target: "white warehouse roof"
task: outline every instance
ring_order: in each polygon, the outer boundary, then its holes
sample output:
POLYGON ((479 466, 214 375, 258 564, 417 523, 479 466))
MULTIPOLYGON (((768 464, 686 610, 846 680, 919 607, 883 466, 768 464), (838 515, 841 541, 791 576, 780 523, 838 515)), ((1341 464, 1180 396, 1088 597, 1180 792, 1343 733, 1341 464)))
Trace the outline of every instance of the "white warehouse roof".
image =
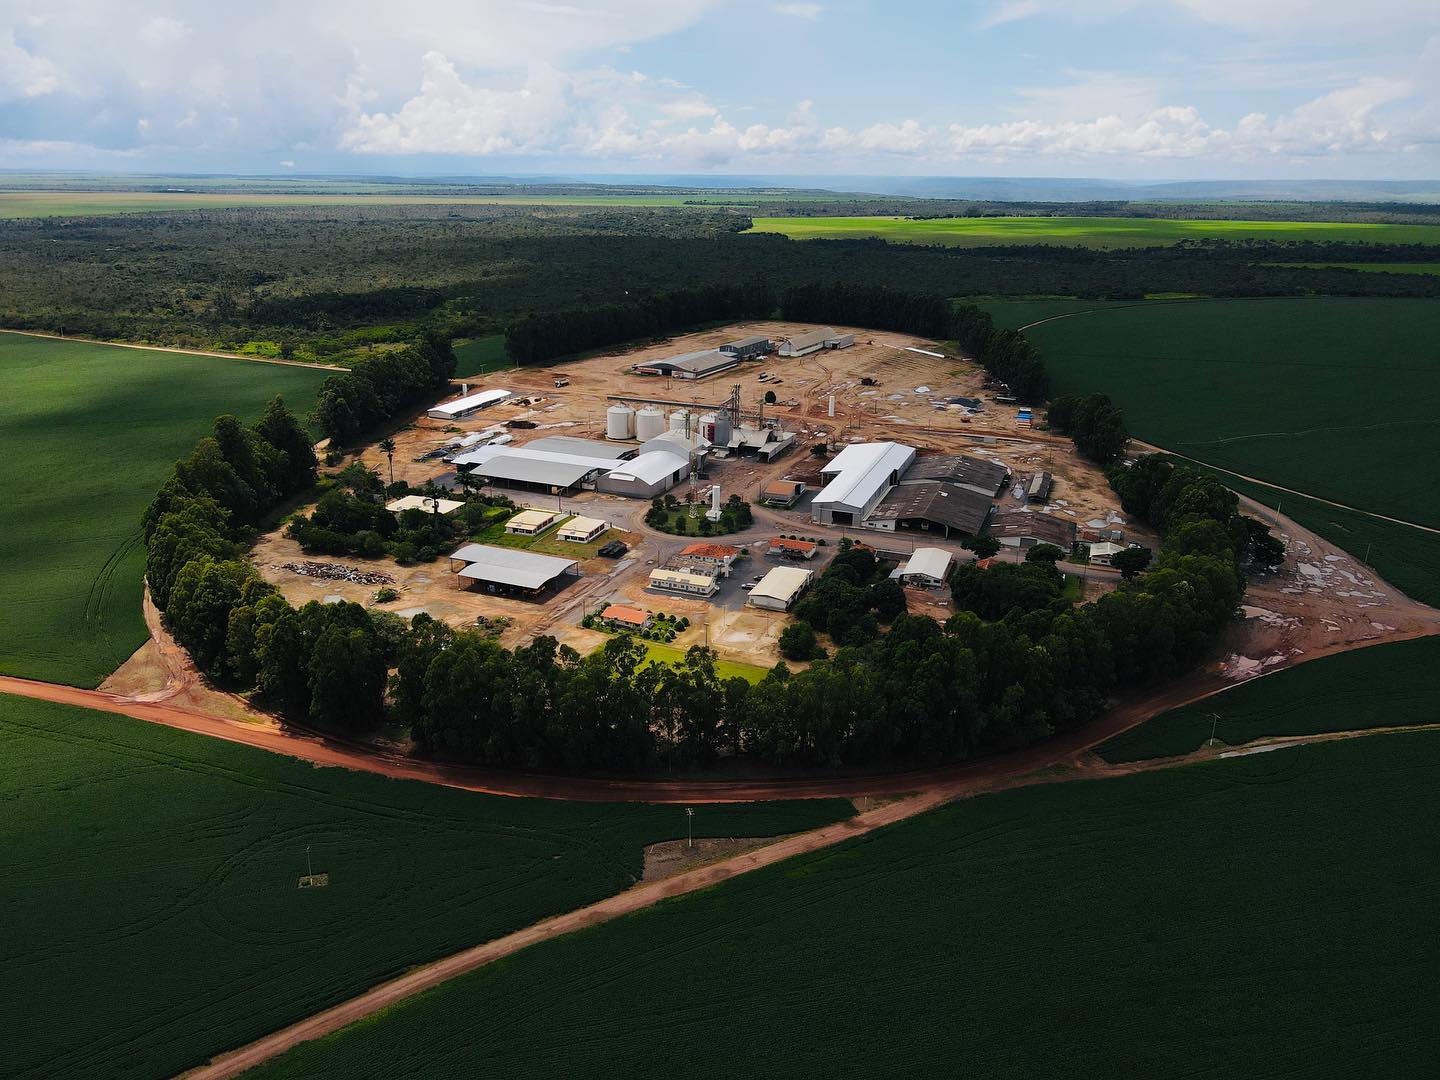
POLYGON ((929 547, 915 548, 908 560, 900 569, 900 576, 921 575, 943 581, 948 571, 953 558, 951 552, 940 548, 929 547))
POLYGON ((514 548, 504 548, 478 544, 468 544, 454 552, 449 558, 469 564, 459 571, 459 576, 537 590, 554 578, 577 567, 578 561, 538 554, 514 548))
POLYGON ((578 456, 619 460, 632 452, 634 447, 565 435, 550 435, 525 443, 522 449, 552 453, 560 453, 578 456))
POLYGON ((764 597, 776 600, 788 606, 807 585, 813 576, 812 571, 796 567, 776 567, 768 572, 750 593, 751 598, 764 597))
POLYGON ((431 407, 427 412, 429 416, 438 418, 453 417, 503 401, 511 396, 511 391, 497 388, 482 391, 431 407))
POLYGON ((831 477, 812 502, 812 506, 827 505, 867 509, 891 483, 891 476, 896 476, 908 468, 915 458, 915 449, 898 442, 854 443, 844 448, 834 459, 822 468, 822 476, 831 477))
POLYGON ((477 448, 453 459, 454 464, 461 467, 473 467, 484 475, 508 480, 542 483, 558 486, 568 486, 579 482, 592 472, 612 470, 617 465, 613 459, 532 449, 528 446, 494 445, 477 448))
POLYGON ((608 472, 608 476, 624 480, 633 479, 646 484, 654 484, 682 470, 688 470, 689 464, 686 459, 668 451, 658 450, 643 454, 608 472))

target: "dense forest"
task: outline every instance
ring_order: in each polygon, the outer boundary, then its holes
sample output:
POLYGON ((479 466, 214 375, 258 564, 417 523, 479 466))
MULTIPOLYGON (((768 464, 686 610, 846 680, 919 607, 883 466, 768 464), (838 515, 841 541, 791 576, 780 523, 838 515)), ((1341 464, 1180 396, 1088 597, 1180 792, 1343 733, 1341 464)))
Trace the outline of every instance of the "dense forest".
POLYGON ((715 286, 762 286, 776 293, 806 283, 864 284, 952 297, 1014 295, 1138 298, 1155 292, 1224 296, 1337 295, 1440 296, 1440 277, 1273 265, 1280 262, 1440 261, 1440 247, 1186 241, 1168 248, 1106 251, 1050 246, 968 249, 894 245, 877 240, 793 241, 778 235, 738 235, 750 219, 724 208, 546 207, 464 205, 242 209, 0 221, 0 326, 196 347, 256 350, 349 363, 377 348, 414 341, 425 330, 452 337, 493 333, 527 313, 625 304, 629 295, 715 286))

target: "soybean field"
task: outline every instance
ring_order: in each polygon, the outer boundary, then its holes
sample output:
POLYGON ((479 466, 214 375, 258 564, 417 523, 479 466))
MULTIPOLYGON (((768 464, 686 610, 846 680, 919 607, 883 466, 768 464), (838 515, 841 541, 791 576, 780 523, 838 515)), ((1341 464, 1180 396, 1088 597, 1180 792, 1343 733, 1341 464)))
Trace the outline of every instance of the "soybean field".
POLYGON ((1117 763, 1182 755, 1200 749, 1213 733, 1218 742, 1235 747, 1265 737, 1292 736, 1383 727, 1440 724, 1440 636, 1373 646, 1305 663, 1239 685, 1220 695, 1160 715, 1104 743, 1095 751, 1108 762, 1117 763))
POLYGON ((1157 1077, 1429 1075, 1440 1047, 1432 1006, 1440 939, 1434 932, 1430 885, 1440 873, 1440 849, 1414 840, 1440 827, 1433 777, 1440 768, 1440 732, 1361 738, 1112 779, 1049 784, 957 802, 916 819, 523 952, 289 1054, 252 1074, 259 1078, 461 1077, 812 1076, 1157 1077))
POLYGON ((139 517, 177 458, 189 450, 219 414, 232 413, 249 422, 278 393, 298 415, 306 415, 327 372, 297 367, 0 333, 0 481, 7 502, 6 527, 0 531, 0 591, 7 603, 7 617, 0 621, 0 673, 94 687, 147 639, 141 605, 144 556, 139 517))
MULTIPOLYGON (((1 1007, 7 1023, 0 1049, 0 1076, 164 1078, 307 1016, 409 968, 613 894, 640 878, 643 845, 686 835, 684 808, 500 798, 330 768, 108 714, 0 695, 0 787, 8 801, 0 819, 1 1007), (327 884, 300 889, 300 878, 327 874, 327 884)), ((696 836, 767 836, 825 825, 853 812, 847 801, 700 807, 693 821, 696 836)))

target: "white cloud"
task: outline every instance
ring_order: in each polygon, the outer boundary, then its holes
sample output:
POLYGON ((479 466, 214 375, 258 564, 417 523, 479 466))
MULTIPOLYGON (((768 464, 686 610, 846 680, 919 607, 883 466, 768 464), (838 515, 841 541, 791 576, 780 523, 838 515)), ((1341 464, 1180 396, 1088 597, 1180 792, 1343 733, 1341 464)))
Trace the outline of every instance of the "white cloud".
POLYGON ((53 63, 26 50, 17 43, 13 30, 0 30, 0 101, 13 97, 32 98, 51 93, 59 87, 59 74, 53 63))
POLYGON ((773 5, 773 9, 776 13, 790 17, 813 21, 819 19, 825 9, 821 3, 807 2, 781 2, 773 5))
POLYGON ((1180 12, 1206 23, 1254 35, 1277 36, 1287 40, 1345 36, 1389 36, 1398 33, 1413 34, 1419 25, 1440 26, 1440 5, 1431 0, 1374 0, 1362 5, 1349 0, 1082 0, 1001 0, 979 23, 985 29, 1041 17, 1093 23, 1144 10, 1172 14, 1180 12))
POLYGON ((1072 161, 1116 160, 1301 158, 1330 154, 1402 149, 1410 142, 1378 117, 1380 108, 1407 98, 1413 87, 1400 80, 1371 80, 1324 95, 1278 116, 1253 114, 1228 127, 1213 123, 1189 105, 1153 105, 1153 87, 1092 73, 1071 86, 1032 89, 1022 94, 1022 105, 1038 105, 1037 114, 1005 122, 929 126, 914 118, 880 121, 858 129, 823 124, 810 100, 798 103, 785 123, 736 125, 702 95, 667 81, 603 68, 572 73, 536 66, 523 78, 502 86, 470 84, 444 55, 434 51, 425 57, 420 92, 392 112, 359 112, 342 141, 348 149, 371 154, 538 155, 711 166, 741 161, 756 167, 904 159, 952 168, 972 161, 1005 162, 1031 158, 1072 161), (1125 109, 1075 116, 1071 98, 1084 104, 1121 102, 1125 109))

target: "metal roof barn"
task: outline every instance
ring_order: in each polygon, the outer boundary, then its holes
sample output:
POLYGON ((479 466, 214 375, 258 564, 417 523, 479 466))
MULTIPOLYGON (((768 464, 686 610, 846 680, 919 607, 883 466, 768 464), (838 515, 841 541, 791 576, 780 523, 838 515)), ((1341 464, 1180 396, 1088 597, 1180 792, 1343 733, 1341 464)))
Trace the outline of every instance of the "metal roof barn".
POLYGON ((1007 467, 999 463, 964 455, 929 455, 918 458, 906 474, 906 482, 917 480, 937 480, 969 488, 974 491, 993 496, 999 493, 1010 474, 1007 467))
POLYGON ((626 496, 648 498, 668 490, 681 480, 689 472, 690 464, 684 457, 662 450, 642 454, 618 467, 610 470, 597 481, 597 490, 626 496))
POLYGON ((466 564, 456 572, 459 578, 511 590, 534 593, 544 589, 555 580, 566 575, 579 576, 579 561, 538 554, 514 548, 504 548, 478 544, 467 544, 450 555, 452 561, 466 564))
POLYGON ((616 465, 613 459, 532 449, 528 446, 486 446, 455 458, 453 463, 495 482, 558 492, 577 487, 597 474, 610 470, 616 465))
POLYGON ((826 346, 827 342, 836 336, 834 329, 829 327, 791 336, 780 343, 778 352, 783 357, 799 356, 818 351, 826 346))
POLYGON ((563 435, 552 435, 533 440, 524 444, 523 449, 551 453, 558 453, 591 458, 604 458, 618 461, 627 457, 635 452, 633 447, 617 445, 615 443, 563 435))
POLYGON ((434 419, 451 420, 466 416, 507 399, 511 396, 511 391, 497 388, 482 391, 434 406, 427 411, 427 416, 434 419))
POLYGON ((707 349, 654 360, 644 361, 633 366, 633 371, 642 374, 660 374, 685 379, 700 379, 737 366, 740 357, 715 349, 707 349))
POLYGON ((872 526, 884 529, 892 527, 921 528, 937 527, 947 535, 953 530, 972 535, 978 534, 986 523, 993 507, 990 496, 962 486, 936 481, 906 481, 891 490, 879 503, 867 521, 872 526))
POLYGON ((829 481, 813 499, 811 505, 812 519, 820 523, 843 524, 859 524, 876 506, 916 458, 916 450, 899 442, 855 443, 846 447, 821 470, 822 476, 829 477, 829 481))

